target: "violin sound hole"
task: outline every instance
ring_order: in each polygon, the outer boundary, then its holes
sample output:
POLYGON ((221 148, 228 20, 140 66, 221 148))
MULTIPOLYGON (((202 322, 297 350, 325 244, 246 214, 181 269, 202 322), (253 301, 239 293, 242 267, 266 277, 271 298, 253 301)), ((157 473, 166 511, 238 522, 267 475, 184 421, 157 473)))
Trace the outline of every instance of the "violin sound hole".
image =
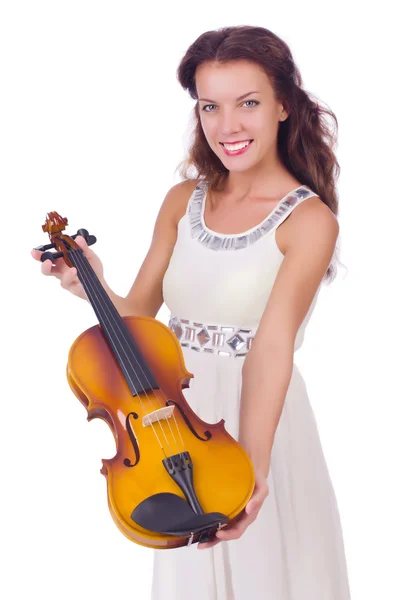
POLYGON ((184 420, 190 430, 195 436, 198 439, 202 441, 209 441, 212 437, 212 435, 208 430, 204 431, 205 438, 201 437, 196 431, 186 415, 177 403, 173 400, 167 400, 166 405, 168 405, 172 404, 176 406, 184 420))
POLYGON ((126 418, 126 425, 127 431, 133 447, 135 454, 135 462, 133 462, 128 457, 123 460, 123 464, 127 467, 133 467, 137 465, 139 461, 140 457, 140 453, 138 444, 135 435, 131 426, 130 420, 131 416, 134 419, 138 419, 138 414, 134 412, 130 412, 126 418))

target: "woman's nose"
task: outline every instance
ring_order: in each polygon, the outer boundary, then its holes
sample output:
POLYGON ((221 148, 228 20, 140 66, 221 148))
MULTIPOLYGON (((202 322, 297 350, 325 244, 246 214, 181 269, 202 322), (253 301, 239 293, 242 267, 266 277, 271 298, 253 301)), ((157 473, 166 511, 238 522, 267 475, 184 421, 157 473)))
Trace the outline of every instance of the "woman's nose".
POLYGON ((241 130, 241 127, 239 123, 239 119, 237 115, 230 111, 224 111, 220 114, 219 121, 219 125, 220 133, 224 136, 232 134, 241 130))

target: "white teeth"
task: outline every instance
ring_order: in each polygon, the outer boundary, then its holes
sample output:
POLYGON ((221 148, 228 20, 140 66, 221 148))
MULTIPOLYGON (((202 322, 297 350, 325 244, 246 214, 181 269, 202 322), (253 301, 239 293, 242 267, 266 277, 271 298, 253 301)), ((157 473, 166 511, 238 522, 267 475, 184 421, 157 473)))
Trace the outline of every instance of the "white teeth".
POLYGON ((235 144, 223 144, 226 149, 230 151, 237 150, 241 149, 249 145, 250 141, 245 141, 247 142, 243 142, 235 144))

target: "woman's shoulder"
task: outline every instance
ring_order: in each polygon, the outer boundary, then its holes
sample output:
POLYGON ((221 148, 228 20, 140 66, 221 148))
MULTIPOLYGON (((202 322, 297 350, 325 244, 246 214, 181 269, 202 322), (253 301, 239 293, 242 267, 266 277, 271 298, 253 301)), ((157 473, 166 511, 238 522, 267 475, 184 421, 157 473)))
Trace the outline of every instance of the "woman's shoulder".
POLYGON ((176 184, 170 189, 169 193, 172 193, 174 200, 174 213, 177 224, 183 216, 187 210, 188 203, 193 193, 197 186, 201 181, 200 179, 186 179, 176 184))

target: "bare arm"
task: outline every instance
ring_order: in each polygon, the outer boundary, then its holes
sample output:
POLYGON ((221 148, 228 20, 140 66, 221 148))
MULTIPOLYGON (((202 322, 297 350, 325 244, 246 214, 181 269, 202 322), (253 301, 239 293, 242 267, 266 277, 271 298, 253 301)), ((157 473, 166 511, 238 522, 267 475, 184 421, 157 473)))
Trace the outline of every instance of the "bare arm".
POLYGON ((130 290, 125 298, 115 295, 107 286, 105 288, 122 316, 129 315, 143 315, 155 318, 163 303, 163 296, 162 289, 164 276, 171 258, 177 237, 177 226, 179 220, 186 210, 187 202, 197 182, 193 180, 186 180, 175 185, 169 190, 160 208, 155 224, 150 247, 130 290))
MULTIPOLYGON (((126 297, 119 296, 110 288, 104 278, 102 262, 82 236, 76 236, 75 241, 80 246, 103 286, 121 316, 136 315, 145 315, 155 318, 163 302, 162 288, 163 278, 169 263, 177 237, 177 228, 179 220, 185 212, 188 200, 198 182, 194 180, 186 180, 175 185, 169 190, 160 208, 156 221, 150 247, 131 288, 126 297)), ((58 258, 53 265, 50 259, 45 261, 41 265, 41 272, 47 276, 53 276, 59 280, 62 288, 83 299, 89 300, 77 275, 77 268, 69 267, 63 259, 58 258)), ((42 252, 33 249, 31 253, 34 259, 40 261, 42 252)))
POLYGON ((331 261, 339 229, 338 222, 326 205, 314 198, 307 201, 296 208, 293 215, 296 225, 284 258, 262 317, 252 347, 243 366, 240 430, 239 439, 248 451, 253 461, 255 469, 268 476, 272 448, 275 434, 281 415, 293 368, 294 346, 297 332, 307 313, 323 277, 331 261))

